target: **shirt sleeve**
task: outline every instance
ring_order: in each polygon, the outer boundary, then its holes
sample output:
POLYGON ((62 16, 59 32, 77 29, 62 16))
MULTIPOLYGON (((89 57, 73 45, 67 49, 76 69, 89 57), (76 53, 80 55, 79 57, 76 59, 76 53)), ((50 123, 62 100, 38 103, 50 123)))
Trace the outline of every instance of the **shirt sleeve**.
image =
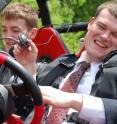
POLYGON ((91 123, 100 124, 105 124, 105 111, 103 103, 101 98, 96 97, 87 95, 83 95, 83 104, 81 112, 79 113, 79 117, 83 119, 85 119, 91 122, 91 123))

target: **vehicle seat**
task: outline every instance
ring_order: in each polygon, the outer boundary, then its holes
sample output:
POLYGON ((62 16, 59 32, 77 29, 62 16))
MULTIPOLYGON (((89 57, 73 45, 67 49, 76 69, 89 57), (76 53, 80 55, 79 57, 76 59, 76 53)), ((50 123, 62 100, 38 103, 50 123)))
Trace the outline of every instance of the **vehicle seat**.
POLYGON ((49 26, 45 26, 47 27, 43 27, 39 29, 38 30, 38 31, 35 38, 34 37, 33 41, 36 45, 38 49, 38 61, 46 62, 50 62, 57 58, 58 57, 63 54, 66 54, 71 53, 69 51, 60 37, 60 36, 56 30, 53 27, 49 26))
POLYGON ((83 45, 81 49, 79 49, 81 50, 74 54, 78 57, 80 57, 83 51, 85 51, 85 47, 83 45))

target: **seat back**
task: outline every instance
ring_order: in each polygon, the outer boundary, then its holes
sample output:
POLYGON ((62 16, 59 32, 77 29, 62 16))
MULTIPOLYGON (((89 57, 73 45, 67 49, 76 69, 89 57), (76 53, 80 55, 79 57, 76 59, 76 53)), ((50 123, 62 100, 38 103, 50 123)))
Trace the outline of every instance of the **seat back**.
POLYGON ((34 37, 33 41, 36 45, 38 49, 38 57, 39 61, 44 61, 48 62, 52 61, 58 57, 63 54, 68 54, 69 52, 69 51, 60 37, 58 33, 55 29, 50 26, 46 26, 48 27, 45 27, 38 29, 38 31, 35 38, 34 37))

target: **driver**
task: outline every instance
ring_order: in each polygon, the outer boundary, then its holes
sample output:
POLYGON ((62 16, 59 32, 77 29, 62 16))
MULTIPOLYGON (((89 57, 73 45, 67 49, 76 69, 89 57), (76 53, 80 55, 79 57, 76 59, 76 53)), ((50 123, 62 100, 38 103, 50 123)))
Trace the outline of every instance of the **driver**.
MULTIPOLYGON (((38 16, 37 12, 32 9, 31 6, 28 5, 23 3, 14 3, 10 4, 2 11, 1 16, 2 23, 2 27, 1 31, 2 37, 12 37, 16 39, 18 39, 18 36, 20 32, 22 32, 29 38, 27 39, 32 39, 35 37, 37 30, 38 20, 38 16)), ((3 39, 3 43, 4 49, 7 53, 9 53, 14 56, 17 61, 21 64, 35 77, 36 75, 36 66, 37 53, 38 51, 35 45, 32 41, 33 40, 29 40, 29 47, 27 48, 23 48, 21 47, 12 40, 10 39, 3 39)), ((24 97, 26 98, 19 96, 21 97, 15 97, 15 102, 18 109, 17 114, 22 115, 24 115, 21 117, 25 118, 28 114, 32 108, 30 97, 24 97)), ((0 71, 0 83, 4 85, 9 82, 10 83, 21 83, 21 80, 9 69, 3 66, 1 66, 0 71)))

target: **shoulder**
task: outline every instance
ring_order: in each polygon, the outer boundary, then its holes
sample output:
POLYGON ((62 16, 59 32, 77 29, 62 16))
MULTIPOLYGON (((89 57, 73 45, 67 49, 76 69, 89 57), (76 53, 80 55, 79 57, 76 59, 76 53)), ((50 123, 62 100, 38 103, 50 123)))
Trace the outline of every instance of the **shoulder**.
POLYGON ((117 51, 112 51, 114 52, 109 53, 105 59, 103 65, 105 65, 103 66, 107 68, 108 67, 117 67, 117 51))
POLYGON ((68 66, 73 66, 70 64, 73 64, 77 61, 78 57, 74 54, 67 54, 63 55, 59 57, 50 64, 54 64, 52 63, 62 64, 68 66))
POLYGON ((66 54, 64 55, 63 55, 59 57, 53 61, 48 64, 47 63, 43 63, 41 62, 37 64, 38 69, 41 70, 43 70, 41 72, 44 70, 50 69, 49 70, 56 67, 57 66, 62 66, 63 68, 63 66, 67 68, 69 68, 73 67, 78 58, 78 56, 77 58, 75 54, 66 54))
POLYGON ((37 82, 41 85, 52 85, 55 80, 59 77, 62 77, 74 67, 75 63, 75 60, 76 62, 78 58, 73 54, 68 54, 70 55, 63 55, 59 57, 47 65, 43 70, 42 72, 37 75, 37 82))

